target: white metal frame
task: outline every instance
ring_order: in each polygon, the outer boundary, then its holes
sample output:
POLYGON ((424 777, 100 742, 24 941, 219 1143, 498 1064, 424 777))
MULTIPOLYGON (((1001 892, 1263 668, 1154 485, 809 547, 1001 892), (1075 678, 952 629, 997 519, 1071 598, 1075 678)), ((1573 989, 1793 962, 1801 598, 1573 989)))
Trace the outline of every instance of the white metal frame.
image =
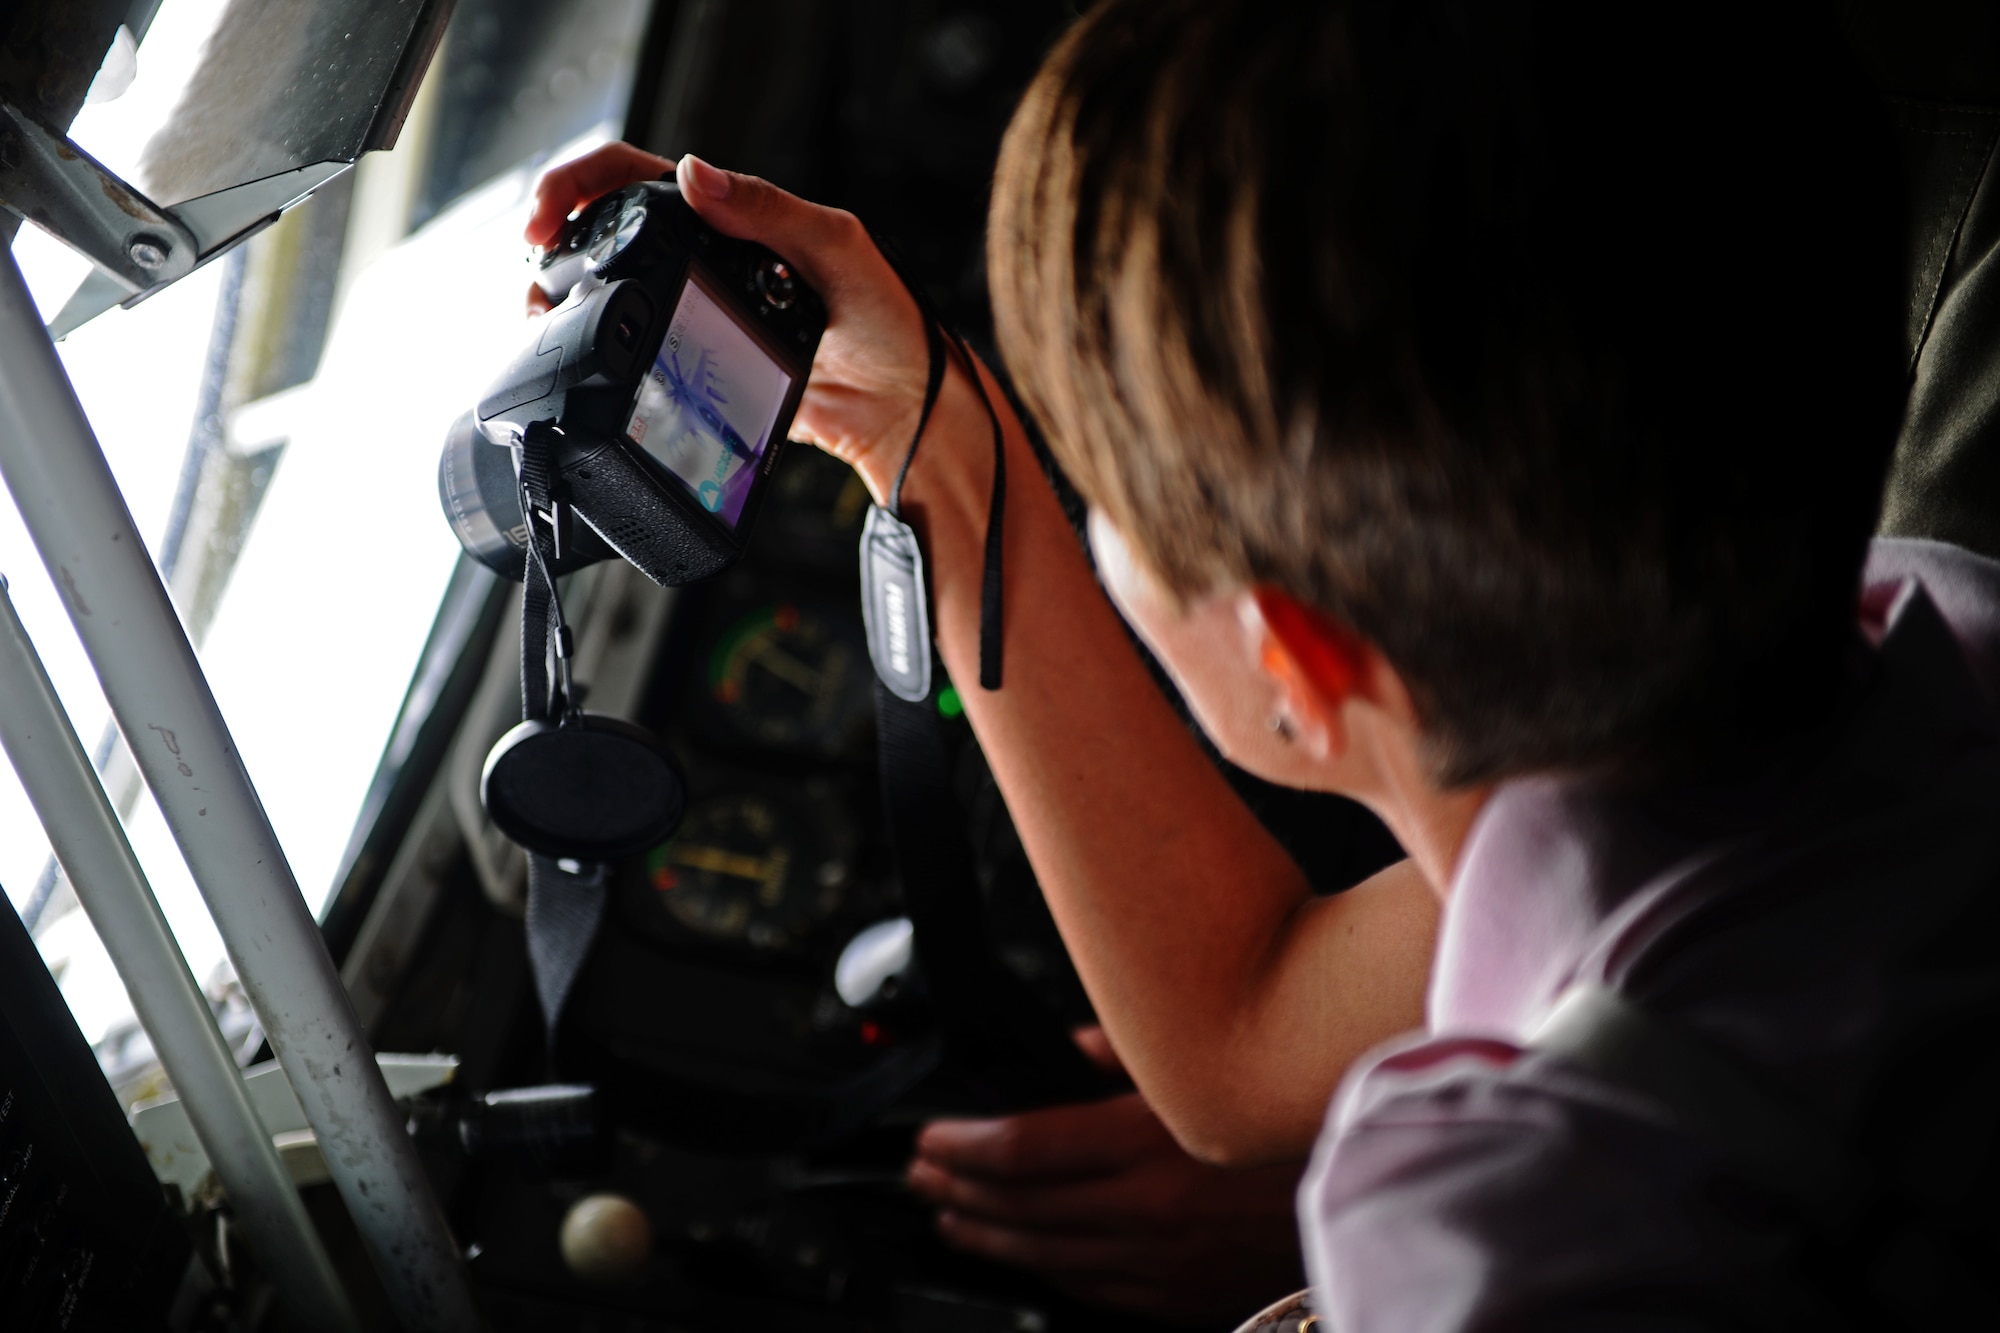
POLYGON ((0 579, 0 737, 86 914, 106 947, 240 1221, 245 1242, 273 1280, 286 1311, 304 1329, 360 1333, 356 1314, 266 1129, 251 1102, 230 1050, 182 954, 25 628, 0 579))
MULTIPOLYGON (((214 919, 244 989, 296 1090, 331 1172, 404 1327, 412 1333, 477 1329, 480 1324, 457 1248, 344 989, 191 646, 10 253, 0 265, 0 470, 104 688, 104 692, 214 919)), ((306 718, 301 730, 337 722, 306 718)))

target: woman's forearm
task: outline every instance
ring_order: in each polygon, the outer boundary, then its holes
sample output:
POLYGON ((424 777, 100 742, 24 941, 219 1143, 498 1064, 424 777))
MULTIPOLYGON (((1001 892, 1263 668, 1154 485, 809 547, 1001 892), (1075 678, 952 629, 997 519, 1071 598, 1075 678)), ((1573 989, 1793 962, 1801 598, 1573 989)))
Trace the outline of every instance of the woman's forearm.
POLYGON ((1117 1050, 1168 1126, 1198 1156, 1235 1161, 1296 1155, 1312 1142, 1340 1072, 1367 1046, 1419 1023, 1437 907, 1415 872, 1400 870, 1333 899, 1314 898, 1299 868, 1235 794, 1162 695, 1102 592, 1018 424, 988 381, 1007 427, 1008 459, 1004 579, 1004 686, 993 693, 978 688, 980 597, 992 461, 989 427, 967 377, 953 372, 906 486, 905 508, 925 540, 933 584, 938 643, 1086 988, 1117 1050))

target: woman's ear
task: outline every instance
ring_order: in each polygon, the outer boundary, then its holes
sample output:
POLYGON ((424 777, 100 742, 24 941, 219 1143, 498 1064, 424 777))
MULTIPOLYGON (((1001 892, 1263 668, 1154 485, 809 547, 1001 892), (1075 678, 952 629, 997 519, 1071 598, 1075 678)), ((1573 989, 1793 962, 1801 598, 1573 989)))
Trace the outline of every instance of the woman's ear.
POLYGON ((1349 745, 1342 710, 1355 697, 1372 698, 1372 682, 1379 656, 1371 645, 1348 627, 1275 588, 1259 584, 1241 603, 1245 627, 1256 639, 1260 666, 1278 684, 1282 708, 1271 727, 1318 758, 1338 757, 1349 745))

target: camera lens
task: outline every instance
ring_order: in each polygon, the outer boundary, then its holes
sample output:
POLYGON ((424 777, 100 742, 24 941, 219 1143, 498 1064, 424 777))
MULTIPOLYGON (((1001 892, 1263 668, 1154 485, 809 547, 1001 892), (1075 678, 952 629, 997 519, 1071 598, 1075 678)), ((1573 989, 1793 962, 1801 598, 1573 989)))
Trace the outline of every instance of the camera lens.
POLYGON ((760 266, 756 272, 756 283, 758 291, 765 302, 775 309, 782 310, 790 308, 797 300, 797 282, 792 270, 784 261, 772 259, 760 266))

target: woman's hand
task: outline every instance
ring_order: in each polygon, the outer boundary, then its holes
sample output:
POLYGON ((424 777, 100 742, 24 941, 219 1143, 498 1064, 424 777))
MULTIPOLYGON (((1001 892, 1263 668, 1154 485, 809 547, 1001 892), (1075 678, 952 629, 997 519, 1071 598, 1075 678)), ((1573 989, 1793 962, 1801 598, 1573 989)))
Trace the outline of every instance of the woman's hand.
MULTIPOLYGON (((1303 1284, 1292 1198, 1304 1164, 1229 1170, 1199 1163, 1182 1150, 1138 1093, 1092 1103, 1045 1109, 993 1120, 936 1122, 923 1131, 908 1177, 914 1191, 939 1208, 939 1229, 949 1242, 969 1252, 1035 1271, 1083 1299, 1181 1320, 1232 1323, 1303 1284)), ((1115 1070, 1118 1064, 1099 1028, 1079 1033, 1079 1044, 1100 1063, 1115 1070)))
MULTIPOLYGON (((827 303, 828 321, 792 432, 855 467, 880 502, 885 497, 911 443, 922 401, 928 370, 926 337, 918 307, 858 220, 850 213, 808 203, 760 179, 725 171, 685 156, 678 163, 678 180, 686 200, 709 225, 728 235, 761 243, 785 258, 827 303)), ((537 246, 553 243, 572 212, 610 191, 638 181, 659 178, 676 164, 626 144, 614 142, 547 173, 540 182, 525 238, 537 246)))
POLYGON ((613 142, 547 171, 537 183, 533 210, 523 233, 529 244, 546 248, 560 236, 565 222, 584 207, 612 191, 640 181, 663 179, 675 170, 675 161, 646 152, 629 143, 613 142))

